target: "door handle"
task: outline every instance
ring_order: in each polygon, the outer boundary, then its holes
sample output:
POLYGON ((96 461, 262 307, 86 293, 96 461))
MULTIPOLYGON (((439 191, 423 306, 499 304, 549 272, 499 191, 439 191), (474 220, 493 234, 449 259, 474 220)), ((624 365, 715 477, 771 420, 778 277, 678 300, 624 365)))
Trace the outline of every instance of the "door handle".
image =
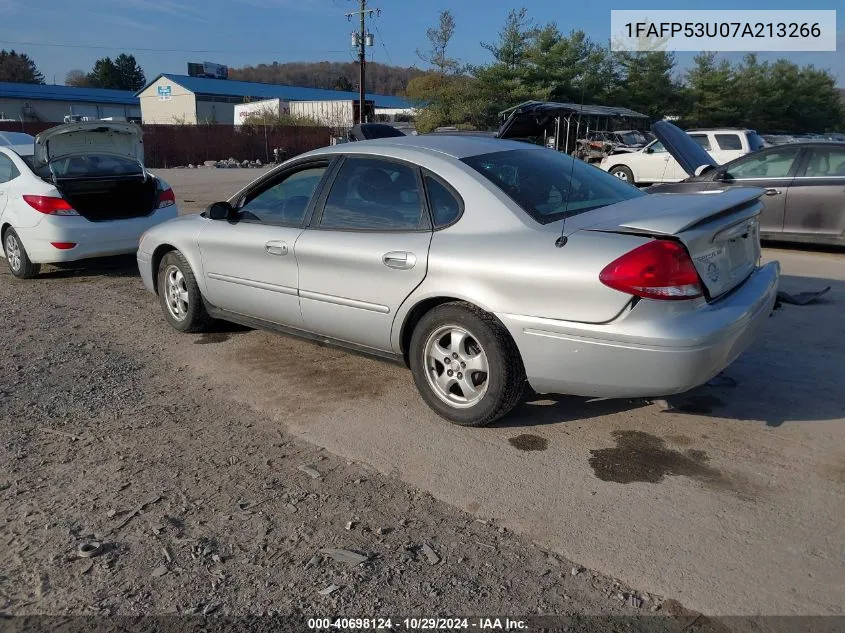
POLYGON ((767 189, 766 189, 764 193, 768 196, 781 195, 782 192, 779 190, 771 188, 767 189))
POLYGON ((401 251, 393 251, 383 255, 382 261, 386 266, 397 269, 410 269, 414 267, 416 263, 416 257, 413 253, 401 251))
POLYGON ((275 241, 270 241, 265 244, 265 249, 268 254, 282 256, 286 255, 288 252, 288 248, 286 243, 282 241, 273 240, 275 241))

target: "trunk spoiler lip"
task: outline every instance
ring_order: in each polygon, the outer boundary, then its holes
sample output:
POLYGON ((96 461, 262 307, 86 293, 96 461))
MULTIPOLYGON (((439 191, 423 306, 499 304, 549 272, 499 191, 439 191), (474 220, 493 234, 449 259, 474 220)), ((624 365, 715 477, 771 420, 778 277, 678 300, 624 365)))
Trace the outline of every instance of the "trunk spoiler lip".
MULTIPOLYGON (((671 204, 661 204, 653 214, 646 213, 628 218, 608 218, 603 220, 599 218, 579 229, 588 231, 672 236, 679 234, 711 219, 729 212, 744 211, 741 221, 759 214, 762 210, 762 204, 759 200, 763 193, 762 189, 750 187, 736 187, 718 194, 702 195, 697 193, 685 194, 651 194, 648 198, 663 202, 671 200, 671 204), (675 205, 680 210, 674 211, 675 205)), ((642 199, 635 198, 610 206, 624 209, 625 206, 632 206, 642 199)))

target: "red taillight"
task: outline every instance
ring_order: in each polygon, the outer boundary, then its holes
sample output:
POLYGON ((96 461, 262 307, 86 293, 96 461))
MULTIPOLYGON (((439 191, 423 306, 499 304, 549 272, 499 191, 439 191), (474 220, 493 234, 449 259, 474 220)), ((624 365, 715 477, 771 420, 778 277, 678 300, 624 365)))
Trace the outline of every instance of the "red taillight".
POLYGON ((644 298, 670 300, 683 300, 702 296, 703 290, 695 267, 685 247, 677 242, 668 240, 654 240, 635 249, 618 258, 601 271, 599 278, 602 283, 617 290, 644 298))
POLYGON ((33 195, 22 195, 23 199, 33 208, 41 213, 51 215, 79 215, 70 205, 67 201, 62 198, 49 196, 33 195))
POLYGON ((172 188, 168 188, 160 193, 158 207, 159 209, 171 206, 177 203, 172 188))
POLYGON ((62 250, 66 250, 74 248, 76 245, 76 243, 66 242, 51 242, 51 245, 56 248, 62 250))

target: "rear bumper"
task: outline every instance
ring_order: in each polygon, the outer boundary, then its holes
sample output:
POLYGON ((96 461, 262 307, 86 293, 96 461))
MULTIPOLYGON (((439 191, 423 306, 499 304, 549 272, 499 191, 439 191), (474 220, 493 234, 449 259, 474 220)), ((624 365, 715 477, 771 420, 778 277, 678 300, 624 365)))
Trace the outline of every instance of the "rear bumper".
POLYGON ((709 304, 701 300, 670 305, 665 302, 642 300, 626 314, 608 324, 582 324, 542 318, 505 314, 496 314, 512 335, 522 355, 529 383, 538 393, 558 393, 608 398, 663 396, 686 391, 706 382, 734 361, 756 338, 771 312, 776 298, 780 264, 773 262, 756 270, 746 282, 728 296, 709 304))
POLYGON ((166 208, 157 210, 149 216, 137 218, 98 222, 92 222, 80 216, 45 216, 36 226, 29 228, 15 228, 32 262, 36 263, 56 263, 76 261, 96 257, 133 253, 137 250, 141 235, 149 228, 178 216, 176 204, 166 208), (69 242, 77 245, 73 248, 62 250, 53 246, 51 242, 69 242))

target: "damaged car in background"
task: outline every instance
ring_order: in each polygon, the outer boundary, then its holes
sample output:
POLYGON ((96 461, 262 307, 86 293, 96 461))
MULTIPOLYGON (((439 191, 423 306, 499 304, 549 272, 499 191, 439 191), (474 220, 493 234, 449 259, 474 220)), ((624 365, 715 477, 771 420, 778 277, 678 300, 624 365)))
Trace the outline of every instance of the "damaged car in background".
POLYGON ((61 125, 42 132, 28 146, 21 143, 0 148, 0 250, 13 276, 26 279, 36 276, 43 265, 135 252, 143 232, 155 225, 178 215, 174 193, 167 182, 151 174, 143 165, 142 129, 133 123, 93 121, 61 125))
MULTIPOLYGON (((385 138, 338 145, 297 156, 201 214, 181 217, 147 231, 136 254, 144 286, 158 297, 166 323, 182 332, 200 332, 215 318, 334 344, 408 365, 424 402, 439 415, 457 424, 479 426, 498 420, 516 406, 528 385, 537 392, 613 398, 659 396, 686 391, 713 378, 750 346, 769 317, 776 297, 779 264, 761 265, 758 226, 760 188, 737 188, 715 195, 650 195, 566 154, 534 145, 479 136, 443 134, 385 138)), ((369 379, 381 382, 387 365, 373 372, 369 379)))
POLYGON ((758 187, 765 193, 762 197, 763 209, 760 215, 761 237, 766 240, 831 245, 845 245, 845 144, 829 141, 799 142, 765 148, 721 165, 706 151, 702 151, 694 161, 681 161, 676 146, 667 144, 667 149, 675 157, 685 179, 677 183, 655 185, 644 190, 653 194, 686 194, 694 192, 714 194, 747 187, 758 187))

